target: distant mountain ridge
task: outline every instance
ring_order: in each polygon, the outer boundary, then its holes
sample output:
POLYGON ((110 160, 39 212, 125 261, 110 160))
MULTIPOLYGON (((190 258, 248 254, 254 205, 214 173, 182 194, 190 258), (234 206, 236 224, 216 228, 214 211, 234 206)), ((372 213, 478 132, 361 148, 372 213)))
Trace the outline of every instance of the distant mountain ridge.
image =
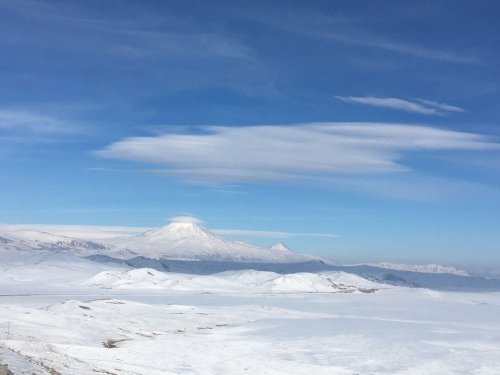
POLYGON ((18 230, 11 233, 0 233, 0 250, 22 251, 31 252, 43 250, 58 251, 68 251, 76 254, 85 255, 107 252, 108 247, 101 243, 59 235, 33 230, 18 230))
MULTIPOLYGON (((333 262, 317 257, 295 253, 282 243, 276 243, 268 248, 264 248, 238 241, 229 241, 213 233, 199 224, 195 219, 182 217, 173 219, 169 224, 163 227, 146 231, 139 235, 93 240, 82 239, 30 229, 20 229, 0 232, 0 251, 18 251, 27 252, 50 251, 65 252, 87 257, 98 256, 105 256, 135 264, 142 263, 150 264, 155 261, 167 259, 182 261, 228 262, 235 267, 237 262, 250 265, 256 263, 294 263, 323 262, 332 266, 337 266, 333 262)), ((469 276, 468 272, 451 267, 442 266, 437 264, 419 265, 389 263, 367 264, 381 271, 403 271, 434 274, 447 274, 461 276, 469 276)), ((222 269, 231 269, 228 264, 222 269)))
POLYGON ((448 266, 444 266, 437 264, 428 264, 424 265, 418 264, 398 264, 394 263, 382 262, 383 263, 374 264, 374 266, 394 270, 406 271, 426 273, 440 273, 456 275, 465 276, 470 276, 468 272, 464 270, 457 269, 454 267, 448 266))
POLYGON ((72 253, 81 256, 104 255, 119 259, 128 259, 136 257, 144 257, 150 259, 160 259, 164 258, 203 261, 265 262, 272 263, 288 263, 308 261, 317 258, 312 256, 302 255, 294 252, 282 244, 277 244, 267 249, 239 241, 229 241, 211 232, 194 221, 183 219, 173 220, 166 226, 157 229, 149 230, 139 235, 95 240, 86 240, 29 229, 15 230, 7 232, 0 232, 0 251, 17 251, 26 252, 49 251, 60 251, 72 253))
POLYGON ((320 260, 311 260, 303 262, 281 263, 222 261, 201 261, 166 259, 152 259, 144 257, 137 257, 125 260, 102 255, 94 255, 86 259, 103 264, 115 264, 126 265, 132 268, 151 268, 161 271, 199 275, 210 275, 226 271, 249 270, 272 272, 281 274, 308 273, 314 273, 326 271, 339 271, 360 276, 368 280, 379 283, 403 287, 411 287, 428 288, 436 290, 475 291, 500 291, 500 279, 491 279, 442 273, 428 273, 409 271, 392 270, 370 265, 345 266, 329 264, 320 260))

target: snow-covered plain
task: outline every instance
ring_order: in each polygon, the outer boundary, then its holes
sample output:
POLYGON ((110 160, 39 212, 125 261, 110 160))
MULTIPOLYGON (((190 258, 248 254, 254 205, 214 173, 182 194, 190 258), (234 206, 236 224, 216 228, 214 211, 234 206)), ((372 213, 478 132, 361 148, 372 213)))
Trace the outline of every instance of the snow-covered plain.
POLYGON ((0 356, 18 374, 336 374, 500 374, 500 293, 490 292, 481 293, 447 292, 379 284, 345 272, 333 272, 282 274, 253 270, 231 271, 209 275, 195 275, 167 273, 151 269, 133 269, 123 265, 95 263, 69 254, 42 252, 35 254, 2 253, 0 283, 0 356))

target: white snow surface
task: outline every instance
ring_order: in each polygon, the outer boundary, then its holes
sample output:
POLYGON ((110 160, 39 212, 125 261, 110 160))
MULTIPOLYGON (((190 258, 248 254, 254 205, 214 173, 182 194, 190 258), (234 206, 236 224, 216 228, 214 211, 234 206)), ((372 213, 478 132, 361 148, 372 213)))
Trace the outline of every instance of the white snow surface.
POLYGON ((500 293, 475 293, 445 292, 381 285, 344 272, 299 273, 282 275, 254 270, 230 271, 208 276, 165 273, 149 269, 133 269, 120 265, 98 264, 70 254, 45 251, 35 254, 5 251, 0 256, 0 356, 19 374, 94 375, 98 374, 137 375, 191 374, 210 375, 243 374, 261 375, 410 374, 500 374, 500 293))

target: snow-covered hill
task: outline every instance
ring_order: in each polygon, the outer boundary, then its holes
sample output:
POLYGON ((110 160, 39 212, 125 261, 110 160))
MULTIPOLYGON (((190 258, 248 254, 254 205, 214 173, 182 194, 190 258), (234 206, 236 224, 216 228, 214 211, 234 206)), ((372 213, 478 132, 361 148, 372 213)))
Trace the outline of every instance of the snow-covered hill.
MULTIPOLYGON (((500 374, 500 322, 500 293, 460 293, 396 287, 378 284, 345 272, 307 272, 284 275, 266 271, 243 270, 207 275, 179 274, 148 269, 131 269, 124 265, 100 264, 66 253, 40 250, 40 254, 2 253, 0 279, 0 357, 15 374, 53 374, 70 375, 121 374, 154 375, 187 373, 192 374, 288 374, 292 375, 371 374, 500 374)), ((418 273, 423 277, 473 279, 455 275, 418 273)), ((283 262, 280 267, 291 267, 283 262)))
POLYGON ((238 293, 242 292, 251 293, 349 293, 357 292, 371 293, 381 288, 387 288, 389 286, 369 281, 361 277, 343 272, 299 273, 282 275, 278 273, 252 270, 230 271, 212 275, 191 275, 160 272, 153 269, 142 268, 124 271, 103 271, 84 281, 81 285, 88 286, 95 286, 107 289, 147 290, 160 290, 202 292, 213 292, 238 293))

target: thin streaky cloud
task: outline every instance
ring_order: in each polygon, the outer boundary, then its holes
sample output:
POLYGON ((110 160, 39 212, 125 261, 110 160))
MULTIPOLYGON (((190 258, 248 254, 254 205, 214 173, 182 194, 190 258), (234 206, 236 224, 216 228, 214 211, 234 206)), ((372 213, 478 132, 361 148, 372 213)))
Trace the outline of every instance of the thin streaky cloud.
MULTIPOLYGON (((57 37, 46 44, 42 41, 37 43, 37 48, 44 47, 54 48, 55 43, 58 48, 81 53, 132 60, 212 59, 249 62, 255 60, 253 49, 234 37, 213 31, 202 31, 187 18, 179 19, 175 16, 161 17, 145 12, 124 15, 93 13, 75 3, 63 6, 41 1, 22 1, 2 6, 15 14, 44 24, 49 30, 58 26, 65 27, 66 33, 56 33, 57 37)), ((23 40, 29 43, 31 39, 23 40)))
POLYGON ((15 131, 29 131, 43 133, 69 133, 77 131, 78 128, 75 124, 69 123, 57 117, 24 110, 0 109, 0 129, 15 131))
POLYGON ((280 29, 290 33, 349 45, 381 50, 421 59, 460 64, 478 64, 482 62, 475 56, 462 54, 444 49, 431 48, 402 41, 396 41, 376 34, 363 25, 365 19, 357 17, 337 15, 329 16, 304 9, 297 11, 292 11, 288 8, 276 10, 274 14, 269 12, 265 14, 260 13, 256 16, 245 15, 251 17, 253 21, 263 23, 271 27, 280 29), (278 11, 280 16, 274 16, 278 11))
POLYGON ((417 101, 428 106, 437 108, 438 109, 449 112, 456 112, 460 113, 465 112, 465 109, 464 109, 460 107, 434 101, 421 99, 416 99, 416 102, 417 101))
POLYGON ((212 229, 213 232, 222 236, 246 237, 265 238, 280 238, 303 237, 308 237, 331 238, 337 238, 340 236, 336 234, 326 233, 309 233, 274 231, 248 230, 232 229, 212 229))
POLYGON ((426 115, 441 115, 449 113, 466 112, 463 108, 433 101, 420 99, 413 101, 398 98, 390 97, 355 96, 335 96, 335 98, 344 102, 351 103, 362 104, 371 106, 388 108, 398 110, 415 113, 426 115))
POLYGON ((338 42, 372 48, 375 48, 407 55, 419 58, 453 63, 470 64, 476 64, 480 61, 475 57, 460 55, 449 51, 426 48, 410 44, 401 43, 383 39, 381 38, 374 38, 367 35, 361 36, 353 36, 337 33, 316 33, 315 36, 333 40, 338 42))
POLYGON ((346 97, 342 96, 336 96, 334 97, 344 102, 362 104, 371 106, 382 107, 400 110, 428 115, 436 114, 439 111, 435 108, 430 108, 421 104, 400 99, 396 98, 382 98, 366 96, 367 97, 354 97, 350 96, 346 97))

